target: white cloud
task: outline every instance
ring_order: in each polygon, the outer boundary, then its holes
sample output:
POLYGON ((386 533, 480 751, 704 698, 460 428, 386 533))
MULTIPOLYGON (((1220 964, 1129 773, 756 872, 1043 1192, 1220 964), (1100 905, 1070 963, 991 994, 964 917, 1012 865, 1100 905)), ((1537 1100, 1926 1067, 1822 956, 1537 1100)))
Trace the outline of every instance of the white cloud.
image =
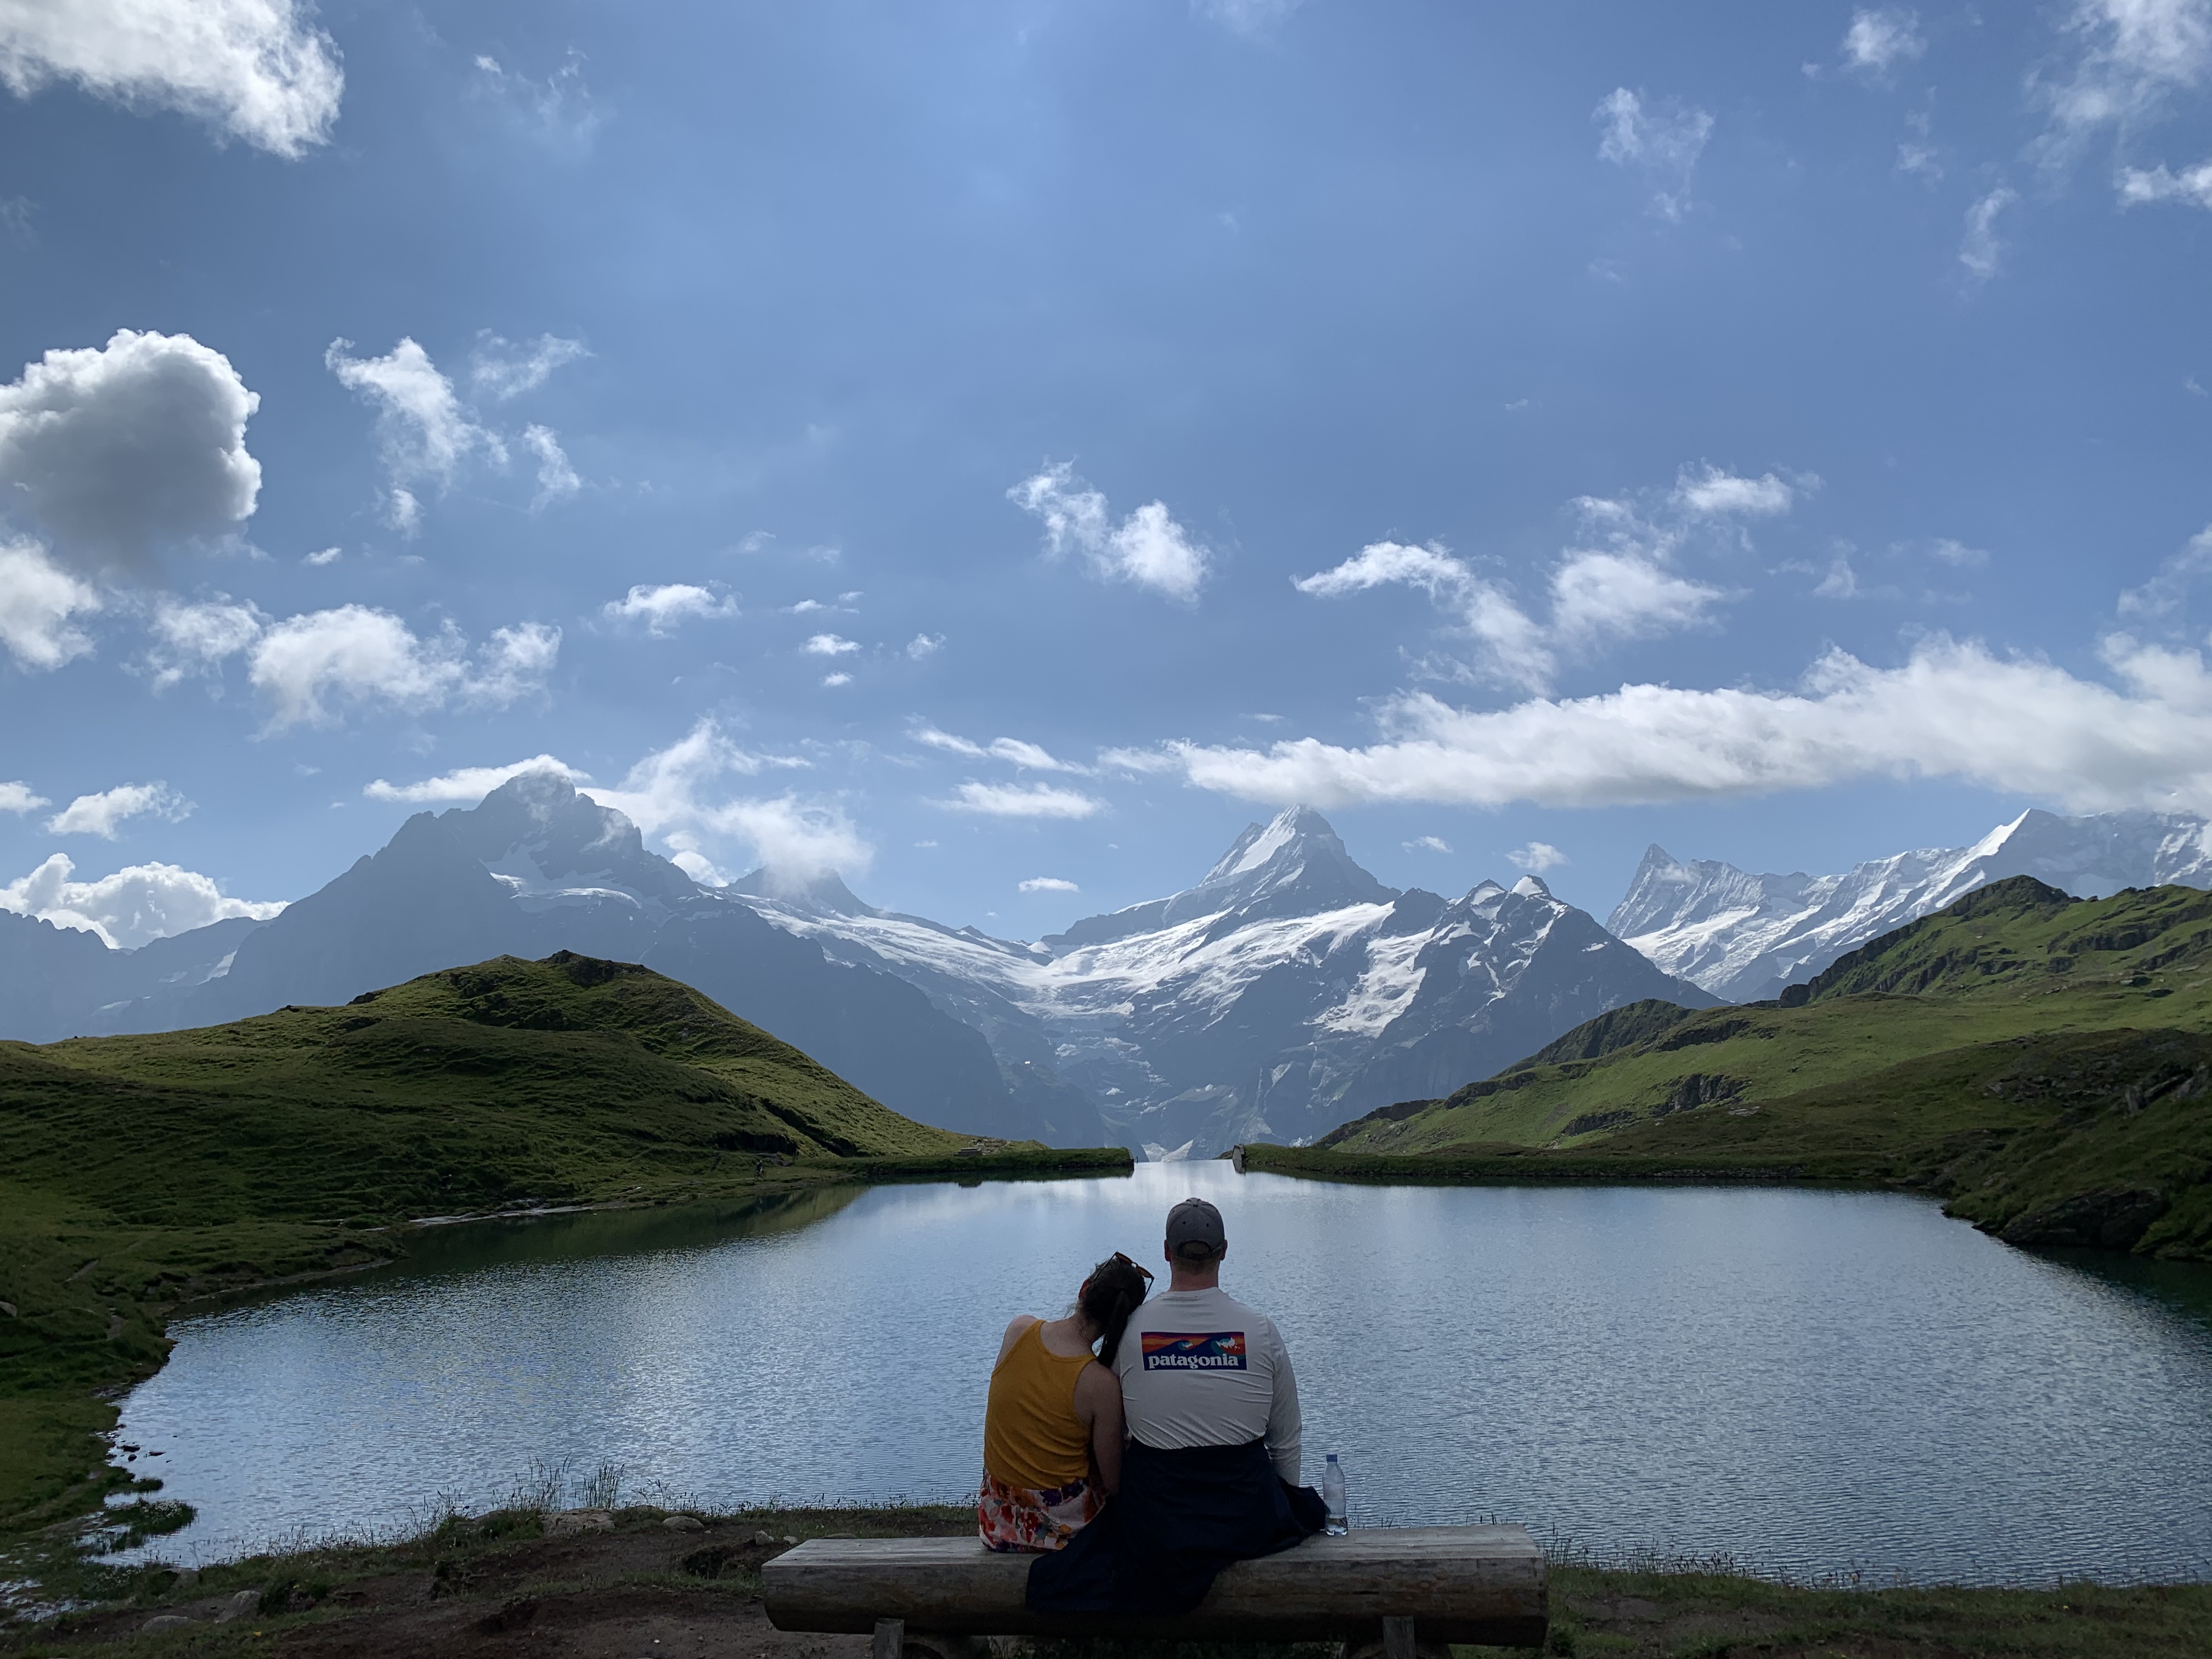
POLYGON ((502 403, 540 387, 559 368, 589 354, 580 341, 543 333, 534 343, 516 343, 489 331, 482 335, 471 360, 470 381, 475 393, 502 403))
POLYGON ((380 777, 363 787, 363 795, 373 799, 413 804, 450 802, 473 805, 512 778, 526 774, 551 774, 574 784, 588 783, 588 775, 550 755, 543 754, 505 765, 462 768, 410 784, 395 785, 380 777))
POLYGON ((49 671, 92 650, 93 640, 71 619, 96 613, 103 608, 100 594, 90 585, 59 567, 37 541, 0 541, 0 641, 21 668, 49 671))
POLYGON ((191 605, 165 595, 157 601, 150 626, 155 644, 147 657, 155 690, 166 689, 188 677, 215 672, 224 659, 250 648, 268 624, 270 619, 250 602, 234 602, 221 594, 213 601, 191 605))
POLYGON ((1998 216, 2018 198, 2015 191, 2000 185, 1975 202, 1967 211, 1958 259, 1973 278, 1982 282, 1995 276, 1999 268, 2003 246, 1996 232, 1998 216))
POLYGON ((2076 51, 2066 79, 2039 82, 2036 90, 2054 119, 2048 143, 2055 156, 2062 160, 2097 129, 2139 127, 2160 114, 2173 94, 2199 88, 2212 74, 2212 0, 2075 0, 2063 27, 2076 51))
POLYGON ((970 781, 959 786, 954 798, 936 803, 949 809, 995 817, 1075 819, 1087 818, 1101 810, 1104 803, 1079 792, 1043 784, 1023 786, 993 785, 970 781))
POLYGON ((1024 893, 1046 892, 1060 893, 1076 893, 1081 891, 1079 884, 1073 881, 1051 877, 1036 877, 1024 879, 1018 884, 1018 890, 1024 893))
POLYGON ((1927 41, 1918 32, 1918 17, 1911 10, 1884 8, 1856 10, 1842 42, 1842 58, 1845 69, 1880 76, 1899 63, 1918 58, 1926 50, 1927 41))
POLYGON ((1081 552, 1092 572, 1103 579, 1124 580, 1184 602, 1194 601, 1209 573, 1211 555, 1170 516, 1163 502, 1156 501, 1137 508, 1117 526, 1112 522, 1106 499, 1074 474, 1072 463, 1048 463, 1042 471, 1008 490, 1009 499, 1044 522, 1047 555, 1058 558, 1072 550, 1081 552))
POLYGON ((911 659, 918 661, 933 654, 942 647, 945 642, 945 635, 933 635, 919 632, 904 647, 905 654, 911 659))
POLYGON ((1613 639, 1642 637, 1685 629, 1704 621, 1708 607, 1723 596, 1717 589, 1669 572, 1648 556, 1586 550, 1571 553, 1554 572, 1552 581, 1553 635, 1588 648, 1613 639))
POLYGON ((1953 538, 1937 538, 1932 544, 1930 550, 1937 559, 1958 568, 1978 568, 1987 565, 1990 556, 1987 550, 1972 547, 1953 538))
POLYGON ((1696 474, 1686 468, 1680 476, 1672 497, 1674 503, 1692 513, 1714 517, 1727 515, 1772 516, 1788 513, 1796 497, 1792 487, 1770 471, 1756 478, 1731 475, 1708 463, 1696 474))
POLYGON ((574 497, 581 489, 581 480, 568 459, 555 432, 544 425, 532 424, 526 428, 522 441, 538 459, 538 489, 531 504, 532 513, 540 512, 551 504, 574 497))
POLYGON ((0 77, 17 96, 27 96, 52 81, 65 80, 131 109, 167 108, 207 121, 219 131, 289 159, 326 140, 338 112, 343 82, 336 46, 327 34, 311 27, 312 8, 295 0, 9 0, 0 6, 0 77))
POLYGON ((719 619, 739 615, 735 599, 712 587, 682 583, 633 586, 623 599, 607 602, 602 612, 612 621, 643 621, 652 635, 665 636, 685 618, 719 619))
POLYGON ((396 529, 410 535, 419 526, 421 502, 416 486, 448 489, 468 457, 480 452, 495 465, 507 464, 506 446, 496 434, 479 424, 459 401, 450 381, 412 337, 402 337, 390 354, 375 359, 350 356, 351 341, 335 339, 325 351, 325 365, 343 386, 364 398, 376 410, 380 449, 391 483, 386 516, 396 529))
POLYGON ((254 512, 261 476, 259 463, 245 448, 245 426, 260 402, 225 358, 191 337, 118 330, 103 347, 50 350, 0 391, 0 486, 49 532, 54 553, 85 569, 117 562, 138 566, 162 543, 225 535, 254 512))
POLYGON ((1304 0, 1193 0, 1193 10, 1237 33, 1251 38, 1264 35, 1285 21, 1299 8, 1304 0))
POLYGON ((2125 690, 2081 678, 2039 659, 1997 657, 1980 644, 1932 637, 1898 668, 1876 668, 1839 651, 1827 654, 1791 692, 1632 684, 1608 695, 1571 700, 1533 699, 1504 711, 1464 712, 1423 693, 1401 696, 1386 708, 1384 741, 1358 749, 1300 738, 1260 750, 1175 744, 1165 747, 1191 783, 1255 800, 1331 806, 1398 801, 1491 806, 1521 801, 1549 807, 1642 805, 1822 788, 1870 777, 1950 779, 2089 812, 2137 806, 2212 811, 2212 674, 2197 652, 2148 646, 2118 635, 2105 642, 2106 659, 2125 690))
POLYGON ((450 626, 428 640, 416 635, 396 616, 357 604, 290 617, 267 629, 249 651, 249 680, 270 705, 269 731, 280 731, 299 724, 321 725, 337 718, 334 706, 382 702, 405 711, 440 707, 453 697, 501 706, 539 690, 556 659, 561 636, 559 629, 530 623, 495 630, 471 662, 464 638, 450 626))
POLYGON ((828 657, 832 657, 857 652, 861 648, 857 642, 832 633, 821 633, 810 637, 801 648, 807 653, 828 657))
POLYGON ((66 855, 55 853, 27 874, 0 887, 0 908, 65 927, 94 933, 111 947, 126 949, 234 917, 268 920, 285 908, 284 902, 239 900, 223 896, 216 882, 204 874, 160 863, 129 866, 90 882, 71 880, 76 866, 66 855))
POLYGON ((337 562, 342 556, 342 550, 335 545, 307 554, 302 560, 303 564, 318 568, 326 567, 337 562))
POLYGON ((1093 769, 1077 763, 1060 760, 1039 745, 1024 740, 1001 737, 985 745, 926 725, 917 727, 909 734, 916 743, 970 758, 994 757, 1023 769, 1088 775, 1093 769))
POLYGON ((505 68, 495 58, 482 54, 474 59, 478 90, 528 135, 556 149, 575 154, 588 153, 600 122, 599 111, 582 74, 583 54, 571 48, 562 65, 541 82, 505 68))
POLYGON ((2162 164, 2150 170, 2127 168, 2119 173, 2117 186, 2119 198, 2124 207, 2175 201, 2197 207, 2212 209, 2212 161, 2184 169, 2179 175, 2171 172, 2162 164))
POLYGON ((0 811, 21 815, 51 804, 46 798, 37 794, 26 784, 20 781, 0 781, 0 811))
POLYGON ((625 813, 646 834, 672 848, 674 860, 696 878, 720 884, 722 873, 705 849, 720 842, 734 842, 748 848, 779 884, 799 887, 832 872, 857 878, 872 861, 873 848, 836 802, 803 800, 789 792, 770 799, 708 799, 708 787, 725 775, 755 775, 767 769, 805 768, 804 759, 749 752, 730 740, 712 719, 702 719, 684 738, 640 760, 617 788, 592 787, 586 793, 602 804, 625 813))
POLYGON ((1599 103, 1591 116, 1603 132, 1597 154, 1601 159, 1641 173, 1653 192, 1650 210, 1664 219, 1680 221, 1688 207, 1693 170, 1714 125, 1714 118, 1705 111, 1670 100, 1648 108, 1640 94, 1620 87, 1599 103))
POLYGON ((175 823, 190 814, 193 805, 161 781, 122 785, 100 793, 79 796, 46 822, 45 828, 49 834, 88 834, 114 840, 121 823, 131 817, 151 814, 175 823))
POLYGON ((823 677, 820 684, 825 688, 835 688, 852 684, 853 676, 846 672, 840 672, 831 673, 823 677))
POLYGON ((1516 867, 1540 875, 1549 870, 1570 863, 1568 856, 1558 848, 1542 842, 1532 840, 1522 848, 1504 854, 1505 860, 1516 867))
POLYGON ((1426 851, 1447 854, 1452 852, 1450 846, 1440 837, 1431 835, 1425 835, 1401 843, 1403 849, 1409 851, 1426 851))

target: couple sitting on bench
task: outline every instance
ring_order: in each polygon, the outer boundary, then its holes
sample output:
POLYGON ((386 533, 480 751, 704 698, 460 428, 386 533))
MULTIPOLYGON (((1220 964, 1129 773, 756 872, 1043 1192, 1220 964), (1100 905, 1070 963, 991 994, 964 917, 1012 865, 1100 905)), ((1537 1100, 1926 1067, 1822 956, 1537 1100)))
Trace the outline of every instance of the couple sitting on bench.
POLYGON ((1170 1287, 1147 1302, 1150 1273, 1118 1252, 1082 1283, 1073 1312, 1056 1321, 1019 1316, 1008 1327, 989 1386, 978 1530, 990 1549, 1037 1553, 1028 1578, 1026 1604, 1036 1613, 1176 1616, 1196 1607, 1224 1566, 1287 1549, 1322 1528, 1325 1510, 1319 1493, 1299 1486, 1301 1417, 1291 1360, 1272 1321, 1222 1292, 1218 1279, 1227 1245, 1221 1215, 1212 1205, 1193 1197, 1170 1210, 1164 1231, 1170 1287))

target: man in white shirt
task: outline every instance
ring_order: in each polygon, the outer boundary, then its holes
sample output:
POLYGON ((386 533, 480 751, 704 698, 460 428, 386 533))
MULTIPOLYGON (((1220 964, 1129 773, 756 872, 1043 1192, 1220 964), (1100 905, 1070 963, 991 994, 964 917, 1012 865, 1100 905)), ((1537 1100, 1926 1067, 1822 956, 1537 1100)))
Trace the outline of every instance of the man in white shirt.
POLYGON ((1195 1196, 1176 1206, 1166 1218, 1164 1249, 1172 1274, 1170 1288, 1142 1304, 1115 1358, 1128 1432, 1136 1440, 1159 1451, 1263 1441, 1277 1475, 1295 1487, 1301 1472, 1301 1418, 1296 1379, 1286 1349, 1272 1320, 1219 1289, 1220 1265, 1228 1251, 1223 1219, 1216 1206, 1195 1196))
POLYGON ((1272 1321, 1221 1291, 1218 1277, 1228 1247, 1220 1212, 1194 1197, 1175 1206, 1167 1221, 1164 1247, 1173 1273, 1170 1289, 1148 1299, 1133 1314, 1115 1358, 1128 1432, 1119 1494, 1064 1550, 1039 1557, 1030 1571, 1026 1604, 1038 1613, 1177 1616, 1198 1606, 1223 1566, 1287 1549, 1321 1528, 1325 1511, 1319 1493, 1294 1485, 1300 1468, 1301 1421, 1296 1382, 1287 1352, 1272 1321))

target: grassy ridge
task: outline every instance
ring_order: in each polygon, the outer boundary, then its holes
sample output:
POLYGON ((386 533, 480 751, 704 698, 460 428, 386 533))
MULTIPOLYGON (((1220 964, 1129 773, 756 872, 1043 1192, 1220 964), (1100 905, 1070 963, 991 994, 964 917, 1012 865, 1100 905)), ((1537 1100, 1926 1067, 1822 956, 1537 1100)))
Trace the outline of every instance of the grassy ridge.
POLYGON ((0 1042, 0 1533, 76 1512, 123 1480, 96 1438, 115 1415, 101 1398, 151 1373, 167 1355, 164 1320, 182 1302, 246 1286, 358 1268, 403 1255, 410 1219, 523 1208, 744 1197, 826 1182, 944 1176, 1018 1176, 1127 1169, 1121 1148, 1070 1152, 990 1141, 926 1127, 894 1114, 806 1056, 680 983, 639 967, 561 953, 537 963, 508 957, 428 975, 336 1007, 298 1008, 198 1030, 30 1045, 0 1042))
POLYGON ((2017 1243, 2094 1244, 2178 1257, 2212 1255, 2212 893, 2166 887, 2081 902, 2023 877, 1985 887, 1940 913, 1869 944, 1776 1002, 1693 1012, 1644 1003, 1578 1028, 1539 1054, 1443 1100, 1390 1108, 1341 1128, 1302 1160, 1252 1149, 1269 1166, 1348 1174, 1362 1155, 1458 1171, 1456 1178, 1622 1178, 1695 1173, 1861 1181, 1920 1187, 1946 1195, 1953 1211, 2017 1243))

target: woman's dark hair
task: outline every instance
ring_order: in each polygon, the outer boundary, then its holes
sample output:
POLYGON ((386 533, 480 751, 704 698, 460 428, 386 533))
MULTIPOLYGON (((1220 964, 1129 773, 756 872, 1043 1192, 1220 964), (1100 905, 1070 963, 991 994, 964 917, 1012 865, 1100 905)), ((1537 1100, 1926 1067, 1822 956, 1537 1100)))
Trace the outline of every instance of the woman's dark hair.
POLYGON ((1101 1329, 1098 1359, 1110 1369, 1129 1318, 1146 1297, 1152 1275, 1125 1255, 1118 1253, 1097 1265, 1080 1292, 1078 1305, 1085 1316, 1101 1329))

